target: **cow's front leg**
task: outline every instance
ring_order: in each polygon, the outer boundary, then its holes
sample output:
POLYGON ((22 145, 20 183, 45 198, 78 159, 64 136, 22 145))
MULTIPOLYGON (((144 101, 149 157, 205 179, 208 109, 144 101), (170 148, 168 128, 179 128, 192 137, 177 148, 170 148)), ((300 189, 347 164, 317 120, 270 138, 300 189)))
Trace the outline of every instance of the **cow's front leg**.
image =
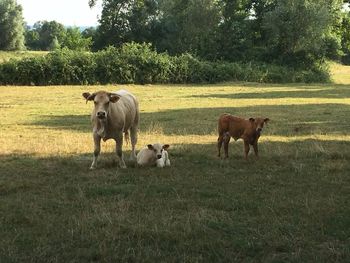
POLYGON ((125 164, 122 151, 123 141, 123 132, 119 132, 115 140, 116 142, 116 153, 118 157, 119 166, 122 168, 126 168, 126 164, 125 164))
POLYGON ((244 147, 245 159, 248 160, 248 155, 250 148, 249 142, 245 140, 244 141, 244 147))
POLYGON ((171 166, 171 164, 168 154, 168 152, 165 153, 166 157, 165 166, 171 166))
POLYGON ((100 150, 101 138, 97 133, 93 133, 94 147, 94 152, 93 161, 91 165, 90 170, 96 169, 97 165, 97 160, 100 153, 100 150))
POLYGON ((137 126, 135 127, 131 127, 130 129, 130 133, 132 149, 131 153, 130 158, 131 161, 136 162, 136 153, 135 146, 137 142, 137 126))
POLYGON ((259 159, 258 149, 258 145, 256 141, 253 145, 254 151, 257 159, 259 159))

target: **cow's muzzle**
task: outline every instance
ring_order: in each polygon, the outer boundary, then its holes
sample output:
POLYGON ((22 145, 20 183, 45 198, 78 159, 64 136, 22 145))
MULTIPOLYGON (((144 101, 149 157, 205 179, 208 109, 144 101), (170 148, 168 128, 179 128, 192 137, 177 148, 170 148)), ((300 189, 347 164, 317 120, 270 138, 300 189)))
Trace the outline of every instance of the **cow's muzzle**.
POLYGON ((106 117, 106 112, 102 111, 98 111, 100 112, 97 112, 96 116, 97 114, 97 118, 101 119, 105 119, 106 117))
POLYGON ((162 155, 160 154, 158 154, 157 157, 157 159, 161 159, 162 155))
POLYGON ((262 130, 262 128, 257 128, 257 132, 259 132, 259 134, 262 130))

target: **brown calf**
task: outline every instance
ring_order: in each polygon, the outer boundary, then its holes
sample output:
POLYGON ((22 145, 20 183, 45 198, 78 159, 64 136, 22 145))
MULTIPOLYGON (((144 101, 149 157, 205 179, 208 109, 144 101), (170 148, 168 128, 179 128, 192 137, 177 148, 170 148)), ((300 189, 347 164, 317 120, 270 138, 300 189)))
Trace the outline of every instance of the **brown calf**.
POLYGON ((267 118, 251 118, 248 120, 225 113, 219 117, 218 126, 218 131, 219 135, 218 140, 218 155, 220 158, 222 144, 224 143, 225 158, 228 158, 228 147, 231 136, 235 141, 241 138, 244 142, 244 149, 246 160, 250 149, 250 145, 253 146, 256 157, 258 157, 258 147, 257 143, 265 123, 266 123, 270 120, 267 118))

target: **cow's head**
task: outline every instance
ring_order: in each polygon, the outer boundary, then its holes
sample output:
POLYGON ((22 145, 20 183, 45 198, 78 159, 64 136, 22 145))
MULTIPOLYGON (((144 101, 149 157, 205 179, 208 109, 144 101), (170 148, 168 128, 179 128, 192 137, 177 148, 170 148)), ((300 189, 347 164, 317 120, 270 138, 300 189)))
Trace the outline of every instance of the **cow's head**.
POLYGON ((91 94, 89 92, 85 92, 81 95, 86 99, 86 102, 91 101, 93 101, 95 109, 94 110, 95 113, 97 118, 101 120, 105 120, 106 119, 109 112, 109 107, 110 103, 114 103, 118 101, 121 97, 117 94, 111 93, 103 91, 99 91, 91 94))
POLYGON ((269 120, 269 118, 250 118, 249 121, 253 123, 255 128, 258 133, 262 132, 262 130, 264 126, 264 124, 268 122, 269 120))
POLYGON ((157 159, 163 158, 162 157, 163 150, 167 150, 170 146, 169 144, 163 144, 165 145, 158 143, 154 144, 149 144, 147 145, 148 149, 153 151, 157 159))

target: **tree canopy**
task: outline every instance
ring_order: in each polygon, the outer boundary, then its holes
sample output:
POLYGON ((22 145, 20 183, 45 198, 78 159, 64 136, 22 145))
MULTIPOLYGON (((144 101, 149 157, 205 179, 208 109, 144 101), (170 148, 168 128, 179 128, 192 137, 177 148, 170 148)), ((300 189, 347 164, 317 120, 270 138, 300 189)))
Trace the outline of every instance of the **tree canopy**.
POLYGON ((72 50, 89 50, 92 44, 92 38, 89 36, 85 36, 80 32, 79 28, 73 27, 69 27, 67 28, 63 25, 55 21, 37 21, 33 27, 26 30, 26 44, 29 49, 36 50, 53 50, 65 47, 72 50))
MULTIPOLYGON (((55 21, 39 21, 25 32, 26 45, 29 49, 38 50, 48 50, 67 47, 74 50, 99 50, 111 45, 118 47, 130 42, 143 43, 150 43, 156 50, 174 55, 188 53, 207 60, 244 61, 261 61, 277 63, 286 63, 304 66, 327 58, 334 59, 350 57, 349 8, 344 8, 344 4, 349 4, 350 0, 102 0, 102 11, 99 21, 99 25, 95 28, 89 28, 82 32, 77 28, 67 28, 63 25, 55 21)), ((0 48, 9 50, 20 49, 24 47, 22 10, 15 0, 0 0, 0 48)), ((100 0, 87 0, 87 4, 92 7, 100 0)))
MULTIPOLYGON (((259 60, 294 63, 317 60, 325 57, 338 58, 342 53, 342 22, 344 10, 342 8, 343 3, 350 1, 335 0, 213 0, 102 0, 102 12, 97 30, 98 40, 97 48, 102 48, 109 45, 119 46, 130 41, 151 43, 158 51, 166 51, 171 54, 181 54, 187 52, 209 60, 227 60, 231 61, 248 60, 259 60)), ((90 0, 88 4, 92 7, 96 4, 97 0, 90 0)))
POLYGON ((22 7, 14 0, 0 0, 0 50, 20 50, 25 48, 24 43, 24 22, 22 14, 22 7))

